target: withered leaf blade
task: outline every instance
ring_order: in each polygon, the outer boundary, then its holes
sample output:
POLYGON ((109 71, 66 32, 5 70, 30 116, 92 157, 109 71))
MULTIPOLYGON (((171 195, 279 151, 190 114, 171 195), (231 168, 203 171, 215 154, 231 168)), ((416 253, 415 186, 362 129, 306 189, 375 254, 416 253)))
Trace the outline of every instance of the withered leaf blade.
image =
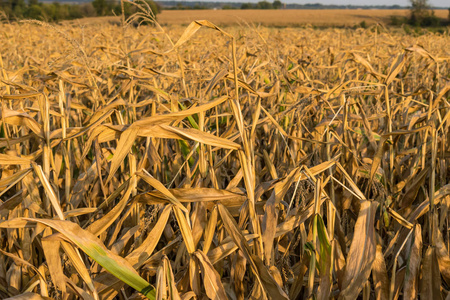
POLYGON ((73 245, 65 241, 61 241, 61 245, 71 261, 78 273, 96 298, 98 298, 98 295, 91 277, 84 263, 81 258, 79 253, 73 246, 73 245))
POLYGON ((436 254, 438 262, 439 269, 442 276, 444 280, 447 284, 450 284, 450 259, 447 248, 444 242, 441 231, 439 231, 436 225, 435 231, 436 245, 436 254))
POLYGON ((221 281, 219 273, 215 270, 208 258, 201 250, 196 250, 194 254, 198 260, 202 273, 203 281, 205 288, 207 294, 210 299, 219 300, 224 300, 228 299, 224 288, 221 281))
POLYGON ((319 265, 318 263, 320 278, 320 285, 319 283, 317 298, 325 300, 329 299, 331 291, 332 285, 332 249, 323 219, 320 215, 317 215, 317 228, 319 244, 319 254, 318 252, 319 265))
POLYGON ((130 254, 126 256, 127 261, 136 269, 142 266, 143 262, 147 260, 148 257, 150 257, 157 244, 166 225, 170 215, 172 209, 170 205, 167 205, 162 211, 158 218, 157 222, 145 240, 141 244, 138 248, 134 249, 130 254))
POLYGON ((85 229, 93 234, 93 235, 98 236, 108 228, 119 216, 125 208, 131 194, 131 189, 132 189, 131 185, 128 185, 127 189, 124 194, 121 200, 105 215, 101 218, 97 220, 85 229))
POLYGON ((173 273, 172 268, 168 259, 166 255, 163 258, 163 264, 166 277, 166 280, 168 284, 169 298, 169 299, 176 300, 181 300, 180 296, 175 284, 175 277, 173 273))
POLYGON ((155 125, 168 124, 175 121, 178 121, 189 116, 200 113, 200 112, 204 112, 217 106, 228 100, 228 96, 221 96, 216 99, 212 100, 205 104, 194 107, 184 110, 176 112, 172 112, 167 114, 156 115, 136 121, 134 125, 143 128, 146 126, 155 125))
POLYGON ((51 185, 48 179, 45 175, 43 171, 41 166, 34 163, 32 165, 34 170, 36 174, 40 180, 48 197, 60 220, 64 220, 65 219, 64 214, 61 207, 60 202, 57 198, 57 197, 54 190, 51 185))
POLYGON ((389 282, 388 273, 387 273, 385 260, 382 251, 382 246, 377 244, 376 253, 376 257, 373 266, 372 273, 373 281, 375 285, 374 290, 375 288, 375 295, 377 300, 389 300, 389 282))
POLYGON ((369 277, 376 254, 375 228, 374 230, 375 215, 378 204, 376 201, 371 202, 367 200, 362 202, 359 214, 355 226, 354 235, 348 255, 342 290, 339 296, 342 299, 356 299, 363 287, 363 286, 369 277))
POLYGON ((173 210, 175 215, 184 241, 187 249, 190 254, 193 254, 195 250, 195 245, 190 224, 188 222, 182 210, 175 206, 174 205, 173 210))
POLYGON ((160 193, 163 195, 163 198, 168 199, 170 203, 174 204, 175 206, 184 212, 187 212, 187 210, 173 194, 159 181, 152 176, 145 170, 141 170, 137 172, 136 171, 136 175, 140 177, 154 188, 160 193))
POLYGON ((68 221, 56 220, 42 219, 24 218, 24 220, 40 223, 50 227, 59 232, 68 240, 73 243, 98 263, 112 274, 127 284, 150 298, 154 298, 155 292, 149 283, 139 276, 135 269, 123 258, 111 252, 93 235, 87 231, 82 229, 76 224, 68 221))
POLYGON ((118 168, 129 152, 131 147, 134 143, 138 135, 139 128, 135 126, 131 126, 122 133, 117 145, 115 153, 111 163, 110 171, 108 176, 105 183, 109 182, 114 175, 118 168))
POLYGON ((31 161, 28 159, 12 155, 2 154, 0 152, 0 165, 30 165, 31 161))
POLYGON ((421 262, 422 256, 422 232, 420 224, 416 224, 414 228, 414 232, 412 245, 408 256, 408 260, 407 269, 405 277, 404 294, 405 299, 416 299, 418 295, 418 288, 420 269, 421 262))
POLYGON ((51 236, 47 228, 46 233, 47 231, 47 236, 42 239, 42 245, 44 252, 47 264, 52 280, 61 291, 65 293, 66 291, 66 283, 64 279, 61 256, 60 255, 60 241, 56 240, 53 236, 51 236))
POLYGON ((244 255, 250 264, 252 270, 256 276, 262 286, 266 292, 271 298, 276 299, 288 299, 288 296, 286 294, 271 275, 269 271, 262 261, 258 256, 252 254, 250 248, 247 243, 245 237, 241 233, 235 221, 231 215, 228 211, 222 204, 218 204, 218 210, 227 232, 244 255))
POLYGON ((441 279, 439 271, 439 267, 436 254, 435 248, 430 245, 427 249, 423 259, 422 272, 422 278, 420 282, 420 298, 427 299, 442 299, 440 291, 441 283, 441 279))
POLYGON ((405 61, 404 59, 406 54, 405 52, 403 53, 398 55, 398 56, 396 60, 391 66, 387 76, 385 80, 385 84, 388 85, 389 85, 400 72, 405 63, 405 61))
POLYGON ((7 300, 49 300, 53 298, 45 297, 44 297, 38 294, 30 292, 28 292, 15 296, 7 298, 4 299, 7 300))
POLYGON ((195 129, 191 128, 181 128, 167 125, 163 124, 161 125, 154 125, 146 127, 141 127, 139 130, 139 136, 146 137, 151 137, 169 139, 173 139, 190 140, 209 145, 225 149, 233 150, 237 150, 242 149, 240 145, 234 142, 224 138, 218 137, 212 134, 195 129))
MULTIPOLYGON (((181 188, 167 189, 171 194, 182 203, 195 202, 209 202, 218 201, 227 206, 242 205, 246 199, 245 195, 241 193, 233 192, 226 190, 222 190, 211 188, 198 187, 200 188, 181 188)), ((162 201, 167 198, 165 194, 160 191, 150 191, 145 194, 137 195, 138 202, 142 203, 153 204, 152 201, 162 201)), ((140 173, 136 174, 140 176, 140 173)))

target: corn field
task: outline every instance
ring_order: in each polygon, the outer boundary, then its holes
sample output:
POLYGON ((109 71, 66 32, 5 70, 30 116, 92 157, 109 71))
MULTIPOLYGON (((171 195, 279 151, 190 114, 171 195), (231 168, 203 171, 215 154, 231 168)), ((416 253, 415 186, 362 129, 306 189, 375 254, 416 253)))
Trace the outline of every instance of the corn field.
POLYGON ((450 197, 450 103, 450 35, 442 34, 408 35, 375 25, 368 29, 265 28, 248 25, 220 28, 207 21, 197 21, 185 26, 114 26, 106 23, 88 26, 51 25, 35 21, 13 24, 0 24, 0 171, 0 299, 341 299, 450 299, 449 213, 450 197))

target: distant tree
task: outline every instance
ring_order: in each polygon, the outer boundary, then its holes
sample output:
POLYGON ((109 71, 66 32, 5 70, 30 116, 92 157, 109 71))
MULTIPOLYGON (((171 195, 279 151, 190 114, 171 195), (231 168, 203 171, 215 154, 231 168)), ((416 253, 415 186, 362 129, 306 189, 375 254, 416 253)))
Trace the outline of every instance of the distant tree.
POLYGON ((82 15, 86 17, 92 17, 96 15, 96 11, 92 4, 93 3, 87 3, 80 5, 80 10, 82 15))
POLYGON ((272 7, 275 9, 281 9, 283 5, 281 1, 280 0, 276 0, 272 3, 272 7))
MULTIPOLYGON (((133 16, 133 22, 132 22, 135 26, 139 24, 149 24, 153 22, 147 19, 150 13, 153 15, 151 19, 157 15, 162 9, 160 5, 151 0, 140 0, 134 2, 144 9, 142 12, 139 7, 133 4, 128 2, 124 2, 124 12, 125 20, 133 16), (142 13, 147 16, 142 18, 142 15, 136 15, 137 12, 142 13), (150 11, 146 10, 150 9, 150 11)), ((116 15, 122 15, 122 9, 120 3, 119 5, 115 6, 113 10, 116 15)), ((182 5, 183 9, 185 9, 182 5)))
POLYGON ((92 3, 96 11, 98 17, 99 16, 103 16, 106 14, 107 10, 107 4, 106 0, 94 0, 92 3))
POLYGON ((196 3, 193 7, 194 10, 200 10, 207 9, 207 6, 203 5, 199 3, 196 3))
POLYGON ((6 18, 9 18, 11 14, 12 10, 11 6, 11 2, 8 0, 0 0, 0 10, 1 12, 0 19, 4 17, 3 16, 6 18))
POLYGON ((427 0, 410 0, 411 5, 410 16, 410 24, 417 26, 438 26, 440 22, 439 18, 436 17, 429 4, 427 0))
POLYGON ((26 9, 26 5, 24 0, 11 0, 11 7, 13 15, 17 18, 22 18, 24 13, 26 9))
POLYGON ((25 17, 31 19, 38 19, 42 18, 43 14, 43 12, 42 7, 36 4, 32 4, 34 5, 29 5, 28 9, 26 11, 25 17))
POLYGON ((256 8, 259 9, 272 9, 272 4, 266 1, 260 1, 259 3, 258 1, 256 8))
POLYGON ((74 19, 81 18, 84 16, 85 16, 82 9, 82 5, 67 5, 68 13, 68 19, 74 19))
POLYGON ((411 4, 411 8, 410 15, 412 21, 419 20, 427 16, 428 16, 430 7, 428 3, 428 0, 410 0, 411 4))
POLYGON ((162 9, 162 6, 158 3, 154 1, 150 0, 145 0, 145 1, 149 6, 151 10, 155 16, 160 13, 161 13, 162 9))
POLYGON ((244 3, 241 5, 241 9, 252 9, 254 8, 252 4, 250 3, 244 3))
MULTIPOLYGON (((11 20, 15 20, 25 18, 42 20, 50 22, 56 22, 60 20, 73 19, 85 17, 101 16, 117 14, 118 15, 122 14, 122 9, 121 5, 113 2, 115 0, 93 0, 92 2, 81 4, 63 4, 59 2, 47 3, 39 3, 39 0, 0 0, 0 18, 6 18, 11 20)), ((161 6, 152 0, 133 0, 138 4, 145 9, 149 9, 155 17, 161 10, 161 6)), ((131 16, 140 11, 139 7, 129 2, 124 2, 124 13, 126 18, 131 16)), ((148 21, 141 15, 135 15, 134 24, 152 23, 151 19, 148 21)))

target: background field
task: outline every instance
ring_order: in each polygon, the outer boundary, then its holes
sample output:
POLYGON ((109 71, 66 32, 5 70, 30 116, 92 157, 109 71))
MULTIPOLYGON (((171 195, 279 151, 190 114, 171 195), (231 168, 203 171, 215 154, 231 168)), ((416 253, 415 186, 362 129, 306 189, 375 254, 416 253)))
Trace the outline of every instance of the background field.
MULTIPOLYGON (((206 19, 218 25, 231 25, 244 24, 245 22, 270 26, 294 26, 310 24, 317 26, 353 26, 365 21, 367 25, 377 23, 388 24, 391 16, 401 16, 405 17, 409 16, 409 10, 377 10, 372 10, 164 10, 158 16, 158 20, 161 24, 168 25, 186 25, 195 20, 201 20, 206 19)), ((88 23, 95 23, 107 21, 115 22, 119 22, 120 18, 116 17, 104 17, 102 18, 94 18, 84 19, 75 22, 88 23)), ((435 15, 445 20, 448 16, 448 10, 435 10, 435 15)))
MULTIPOLYGON (((220 28, 208 22, 193 23, 188 26, 116 26, 103 21, 99 24, 51 25, 42 22, 0 23, 0 295, 1 299, 131 299, 327 299, 450 299, 450 214, 450 58, 448 33, 406 34, 379 26, 353 29, 273 28, 243 25, 220 28)), ((190 12, 176 12, 179 19, 190 12)))
MULTIPOLYGON (((391 16, 408 16, 409 10, 201 10, 173 11, 167 10, 157 17, 162 24, 188 24, 195 20, 207 19, 214 23, 225 25, 247 22, 258 24, 276 26, 289 26, 303 24, 309 24, 319 26, 352 26, 364 21, 368 24, 379 23, 385 24, 389 22, 391 16)), ((435 12, 438 17, 447 18, 448 14, 448 10, 436 10, 435 12)))

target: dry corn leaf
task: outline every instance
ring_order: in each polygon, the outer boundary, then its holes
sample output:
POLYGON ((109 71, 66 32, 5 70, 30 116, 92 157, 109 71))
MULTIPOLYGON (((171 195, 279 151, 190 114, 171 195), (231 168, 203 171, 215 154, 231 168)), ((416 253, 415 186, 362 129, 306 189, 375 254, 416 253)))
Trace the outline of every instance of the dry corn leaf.
POLYGON ((165 272, 167 284, 168 284, 168 289, 169 295, 168 299, 175 300, 181 300, 179 293, 175 285, 175 277, 173 273, 172 268, 168 259, 165 255, 162 260, 165 272))
POLYGON ((173 209, 176 218, 185 244, 189 254, 193 254, 195 250, 195 246, 193 237, 192 233, 192 229, 185 216, 182 210, 180 209, 176 206, 174 206, 173 209))
POLYGON ((136 268, 141 267, 143 263, 149 258, 154 250, 167 223, 171 210, 171 206, 166 206, 162 211, 158 218, 157 222, 147 237, 141 244, 141 245, 130 253, 126 258, 128 262, 136 268))
MULTIPOLYGON (((213 265, 230 255, 238 249, 238 247, 232 240, 232 239, 227 237, 218 246, 211 250, 207 253, 209 259, 213 265)), ((259 235, 255 234, 249 234, 245 232, 243 232, 244 238, 248 241, 246 242, 250 243, 259 235)))
POLYGON ((400 72, 403 67, 405 63, 405 59, 406 53, 403 53, 398 55, 395 62, 391 65, 386 78, 385 79, 384 83, 388 86, 400 72))
POLYGON ((376 257, 375 228, 374 230, 375 215, 378 203, 365 200, 361 204, 360 211, 355 226, 354 237, 352 241, 348 255, 342 289, 339 297, 343 299, 355 299, 359 295, 371 272, 373 263, 376 257))
POLYGON ((64 279, 64 275, 62 265, 62 261, 60 255, 60 241, 56 239, 51 234, 51 230, 47 229, 44 232, 44 236, 41 241, 43 250, 45 255, 46 261, 52 281, 56 284, 57 288, 64 293, 66 292, 66 283, 64 279))
POLYGON ((86 228, 86 230, 92 233, 93 235, 98 236, 102 233, 108 228, 109 228, 112 223, 114 223, 119 216, 124 210, 127 204, 132 191, 132 186, 129 184, 121 200, 106 214, 101 218, 100 218, 86 228))
POLYGON ((79 253, 71 244, 61 240, 61 244, 64 250, 64 251, 68 256, 76 270, 88 287, 89 289, 93 294, 95 299, 98 299, 98 295, 91 277, 79 253))
POLYGON ((39 137, 43 139, 43 130, 40 124, 28 114, 24 112, 15 111, 11 110, 4 106, 2 106, 1 120, 8 124, 19 126, 24 126, 28 127, 31 131, 39 137))
POLYGON ((438 262, 439 269, 442 277, 447 284, 450 284, 450 259, 449 254, 441 233, 436 226, 435 229, 436 246, 435 247, 436 255, 438 262))
POLYGON ((422 277, 420 281, 420 298, 427 299, 441 299, 440 287, 441 285, 441 278, 439 272, 439 266, 436 254, 435 247, 429 246, 424 255, 422 269, 422 277))
POLYGON ((4 154, 0 154, 0 165, 30 165, 31 161, 28 159, 11 155, 4 154))
POLYGON ((414 180, 408 183, 406 189, 405 193, 401 199, 399 205, 400 208, 404 208, 407 207, 412 204, 412 203, 416 198, 420 188, 423 184, 425 182, 426 176, 429 172, 429 168, 427 167, 424 169, 415 176, 414 180))
MULTIPOLYGON (((242 205, 246 198, 244 194, 230 191, 226 190, 222 190, 211 188, 175 188, 173 189, 167 189, 171 194, 182 203, 197 202, 211 202, 218 201, 226 206, 242 205)), ((149 192, 137 196, 138 202, 142 203, 153 204, 160 203, 168 198, 162 192, 157 190, 149 192)), ((138 172, 137 174, 139 177, 141 173, 138 172)))
POLYGON ((136 175, 140 177, 146 182, 154 188, 160 193, 162 194, 164 198, 162 199, 167 199, 171 203, 184 212, 187 212, 187 209, 180 202, 161 182, 157 180, 152 176, 145 170, 141 170, 137 172, 136 171, 136 175))
POLYGON ((131 126, 122 133, 119 140, 117 144, 116 151, 114 152, 114 156, 111 162, 110 170, 107 178, 105 182, 106 184, 110 181, 121 164, 129 152, 131 147, 134 143, 138 135, 139 128, 135 126, 131 126))
POLYGON ((200 130, 189 128, 183 128, 175 127, 167 125, 153 125, 146 127, 141 127, 139 130, 139 136, 146 137, 153 137, 160 138, 173 139, 192 140, 201 143, 225 149, 234 150, 239 150, 241 146, 229 140, 215 136, 209 133, 200 131, 200 130))
POLYGON ((52 205, 60 220, 64 220, 64 214, 61 207, 60 203, 48 179, 44 173, 41 166, 34 163, 33 162, 32 166, 36 174, 41 182, 48 197, 52 205))
POLYGON ((224 288, 220 279, 220 274, 216 271, 206 255, 200 250, 196 250, 194 254, 198 261, 202 272, 203 281, 207 296, 211 299, 217 300, 224 299, 222 300, 228 299, 224 288))
POLYGON ((65 278, 66 282, 68 287, 72 289, 74 292, 75 293, 84 300, 94 300, 99 299, 93 297, 88 293, 84 290, 76 285, 73 281, 66 277, 65 278))
POLYGON ((377 245, 376 254, 375 260, 373 264, 372 274, 373 280, 375 284, 374 291, 375 289, 375 295, 377 300, 389 300, 389 280, 384 257, 383 258, 382 247, 381 245, 377 245))
POLYGON ((168 124, 172 122, 176 122, 193 115, 203 112, 207 111, 219 105, 228 100, 228 96, 221 96, 204 104, 180 111, 176 112, 172 112, 167 114, 156 115, 136 121, 134 124, 137 126, 142 127, 154 125, 168 124))
POLYGON ((407 270, 405 276, 404 297, 408 299, 416 299, 418 296, 418 291, 420 270, 422 255, 422 233, 421 226, 417 223, 414 227, 414 234, 412 238, 412 244, 410 248, 410 252, 408 256, 407 270))
POLYGON ((44 297, 38 294, 30 292, 28 292, 15 296, 7 298, 4 299, 6 300, 48 300, 52 299, 48 297, 44 297))
POLYGON ((150 298, 154 298, 154 290, 149 283, 139 276, 135 269, 123 258, 110 252, 96 237, 87 231, 81 229, 78 225, 68 221, 42 219, 24 218, 23 220, 40 223, 50 227, 59 232, 68 240, 73 243, 98 263, 112 274, 127 284, 140 292, 150 298))
POLYGON ((235 221, 231 215, 226 208, 222 204, 218 204, 219 213, 226 229, 229 235, 230 235, 234 242, 243 253, 245 257, 250 264, 252 270, 265 291, 271 298, 276 299, 288 299, 288 296, 286 294, 276 282, 270 274, 268 270, 264 265, 261 259, 257 256, 251 254, 251 251, 244 237, 241 233, 235 221))

